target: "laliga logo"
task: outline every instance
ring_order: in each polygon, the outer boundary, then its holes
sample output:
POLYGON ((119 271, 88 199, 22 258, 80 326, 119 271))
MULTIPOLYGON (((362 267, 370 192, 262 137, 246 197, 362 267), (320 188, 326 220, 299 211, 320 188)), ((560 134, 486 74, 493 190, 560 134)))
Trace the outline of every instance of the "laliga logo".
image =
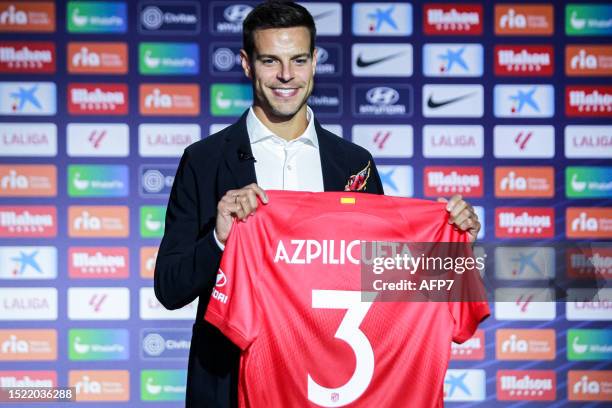
POLYGON ((222 287, 226 285, 227 281, 226 275, 225 275, 221 269, 220 268, 216 277, 216 287, 222 287))
POLYGON ((366 94, 366 98, 369 103, 376 105, 384 105, 386 106, 395 104, 399 99, 399 92, 392 88, 388 87, 377 87, 369 90, 366 94))
POLYGON ((238 4, 227 7, 224 11, 223 15, 226 20, 232 23, 242 23, 243 21, 253 8, 247 5, 238 4))

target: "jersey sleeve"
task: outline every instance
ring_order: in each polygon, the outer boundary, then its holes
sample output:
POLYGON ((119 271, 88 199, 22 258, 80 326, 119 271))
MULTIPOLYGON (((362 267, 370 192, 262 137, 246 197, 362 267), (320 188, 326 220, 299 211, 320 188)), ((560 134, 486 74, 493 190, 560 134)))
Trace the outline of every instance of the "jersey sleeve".
POLYGON ((257 317, 260 316, 256 278, 261 251, 257 249, 258 238, 251 235, 247 224, 235 222, 228 238, 217 275, 216 284, 212 291, 211 298, 205 316, 206 320, 217 327, 226 337, 243 350, 247 348, 254 341, 258 334, 260 325, 257 317))

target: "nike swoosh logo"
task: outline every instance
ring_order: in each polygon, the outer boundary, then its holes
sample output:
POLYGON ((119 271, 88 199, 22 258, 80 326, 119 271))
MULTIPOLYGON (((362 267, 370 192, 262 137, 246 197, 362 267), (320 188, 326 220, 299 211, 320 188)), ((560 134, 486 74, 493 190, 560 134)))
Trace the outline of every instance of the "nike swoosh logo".
POLYGON ((467 98, 475 94, 474 92, 463 95, 442 101, 435 101, 434 103, 433 97, 434 96, 430 95, 427 101, 427 105, 428 107, 433 109, 441 107, 467 98))
POLYGON ((313 15, 313 19, 316 20, 318 20, 326 17, 334 13, 335 11, 336 10, 332 10, 324 12, 323 12, 319 14, 315 15, 313 15))
POLYGON ((376 59, 365 61, 367 60, 363 60, 361 54, 357 57, 356 65, 361 68, 369 67, 369 66, 377 64, 394 58, 404 53, 402 52, 401 52, 389 55, 376 59))

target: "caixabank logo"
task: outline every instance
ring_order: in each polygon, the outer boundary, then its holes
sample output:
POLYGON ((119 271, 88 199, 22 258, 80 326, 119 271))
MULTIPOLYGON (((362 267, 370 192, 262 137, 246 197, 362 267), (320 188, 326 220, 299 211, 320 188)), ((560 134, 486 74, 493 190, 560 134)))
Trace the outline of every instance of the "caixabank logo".
POLYGON ((56 84, 53 82, 0 82, 0 116, 52 116, 56 114, 57 110, 57 97, 56 84))
POLYGON ((391 3, 365 3, 359 2, 353 4, 352 15, 352 29, 353 35, 360 36, 410 36, 413 31, 413 10, 411 4, 397 2, 391 3))
POLYGON ((425 44, 423 47, 423 74, 428 77, 479 77, 483 75, 484 68, 483 49, 482 45, 478 44, 464 43, 443 43, 438 44, 425 44))
POLYGON ((4 41, 0 46, 0 73, 54 73, 56 70, 56 50, 54 42, 40 41, 4 41))
POLYGON ((57 278, 58 265, 57 248, 50 246, 0 246, 0 280, 48 280, 57 278))

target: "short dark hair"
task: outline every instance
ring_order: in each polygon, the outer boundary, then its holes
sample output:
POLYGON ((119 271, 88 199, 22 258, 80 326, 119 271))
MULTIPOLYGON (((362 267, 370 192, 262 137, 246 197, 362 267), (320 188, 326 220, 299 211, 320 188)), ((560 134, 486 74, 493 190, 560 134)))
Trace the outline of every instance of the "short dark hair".
POLYGON ((256 6, 247 16, 243 22, 243 47, 249 57, 251 57, 254 49, 254 32, 258 30, 277 28, 306 27, 310 33, 310 53, 313 54, 315 46, 316 27, 312 16, 307 9, 296 3, 288 1, 271 0, 262 3, 256 6))

